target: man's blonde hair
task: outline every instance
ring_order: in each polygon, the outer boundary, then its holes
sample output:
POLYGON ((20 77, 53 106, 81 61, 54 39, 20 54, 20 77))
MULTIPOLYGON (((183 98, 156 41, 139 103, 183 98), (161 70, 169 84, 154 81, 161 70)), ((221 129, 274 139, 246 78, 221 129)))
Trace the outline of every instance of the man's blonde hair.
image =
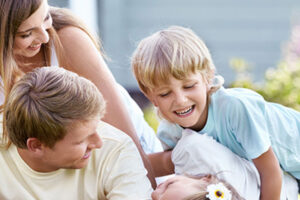
MULTIPOLYGON (((215 76, 215 67, 209 51, 203 41, 190 29, 177 26, 172 26, 164 30, 159 31, 144 39, 140 42, 132 57, 132 68, 138 83, 141 90, 146 94, 161 83, 168 83, 170 75, 177 79, 181 80, 187 78, 192 73, 201 72, 206 81, 211 85, 215 76)), ((218 88, 223 84, 222 80, 218 86, 218 88)))
POLYGON ((59 67, 42 67, 34 70, 23 76, 13 87, 8 97, 4 110, 4 128, 6 136, 14 144, 20 148, 27 148, 27 139, 31 137, 37 138, 44 144, 49 147, 53 147, 57 141, 63 139, 66 134, 68 128, 74 123, 87 121, 95 117, 101 118, 105 111, 105 101, 95 85, 90 81, 71 72, 59 67))

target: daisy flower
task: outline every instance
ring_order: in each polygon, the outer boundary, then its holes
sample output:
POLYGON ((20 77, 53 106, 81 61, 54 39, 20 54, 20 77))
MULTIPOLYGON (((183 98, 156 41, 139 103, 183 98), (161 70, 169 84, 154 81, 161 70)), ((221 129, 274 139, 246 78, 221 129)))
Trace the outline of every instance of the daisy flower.
POLYGON ((217 184, 211 184, 207 186, 207 190, 208 194, 205 196, 211 200, 231 200, 232 194, 231 196, 231 192, 223 183, 219 183, 217 184))

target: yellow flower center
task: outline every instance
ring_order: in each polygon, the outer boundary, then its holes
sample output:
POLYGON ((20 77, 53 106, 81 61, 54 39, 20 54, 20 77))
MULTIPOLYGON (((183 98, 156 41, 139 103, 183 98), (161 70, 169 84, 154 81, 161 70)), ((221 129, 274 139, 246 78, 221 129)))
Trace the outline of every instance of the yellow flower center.
POLYGON ((219 190, 216 190, 215 192, 215 196, 218 198, 224 198, 224 193, 219 190))

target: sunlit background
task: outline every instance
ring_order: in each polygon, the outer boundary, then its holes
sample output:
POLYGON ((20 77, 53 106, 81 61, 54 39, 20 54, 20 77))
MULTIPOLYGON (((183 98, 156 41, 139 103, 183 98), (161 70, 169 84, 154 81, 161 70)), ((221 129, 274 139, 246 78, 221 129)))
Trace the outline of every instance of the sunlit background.
MULTIPOLYGON (((106 53, 110 59, 108 64, 117 81, 125 87, 143 109, 147 102, 139 91, 130 67, 130 58, 139 40, 160 29, 173 25, 179 25, 191 28, 203 39, 209 48, 218 71, 225 79, 225 87, 248 87, 262 94, 266 100, 277 102, 296 109, 300 110, 300 0, 286 0, 282 1, 272 0, 253 0, 249 1, 231 0, 112 0, 49 0, 50 5, 70 8, 77 15, 96 33, 100 36, 106 53)), ((146 118, 150 116, 150 121, 156 122, 146 109, 146 118)))
POLYGON ((79 16, 95 31, 99 34, 103 42, 104 48, 111 60, 108 64, 119 83, 120 83, 130 90, 138 87, 132 75, 130 67, 130 57, 138 41, 152 33, 160 29, 165 28, 171 25, 180 25, 192 28, 206 43, 211 52, 219 73, 224 76, 227 85, 231 83, 236 77, 234 71, 231 69, 230 62, 233 58, 241 58, 247 61, 253 69, 255 80, 262 80, 266 69, 272 67, 276 67, 277 63, 281 59, 282 47, 289 39, 292 27, 300 22, 300 0, 286 0, 282 1, 266 0, 253 0, 249 1, 231 0, 126 0, 49 0, 49 4, 64 7, 69 7, 79 16))

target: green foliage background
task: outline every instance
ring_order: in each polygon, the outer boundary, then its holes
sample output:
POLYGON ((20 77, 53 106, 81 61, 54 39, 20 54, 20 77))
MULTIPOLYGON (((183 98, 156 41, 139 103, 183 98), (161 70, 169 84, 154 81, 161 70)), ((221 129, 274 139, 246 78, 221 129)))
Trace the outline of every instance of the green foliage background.
POLYGON ((300 111, 300 44, 300 25, 296 25, 292 30, 290 39, 284 47, 282 51, 282 59, 275 68, 271 68, 266 71, 265 75, 265 79, 263 83, 256 83, 252 81, 251 76, 251 68, 248 62, 242 59, 237 58, 233 58, 230 63, 233 68, 237 73, 237 79, 229 87, 240 87, 249 88, 256 91, 262 95, 267 101, 279 103, 284 105, 295 109, 300 111))

